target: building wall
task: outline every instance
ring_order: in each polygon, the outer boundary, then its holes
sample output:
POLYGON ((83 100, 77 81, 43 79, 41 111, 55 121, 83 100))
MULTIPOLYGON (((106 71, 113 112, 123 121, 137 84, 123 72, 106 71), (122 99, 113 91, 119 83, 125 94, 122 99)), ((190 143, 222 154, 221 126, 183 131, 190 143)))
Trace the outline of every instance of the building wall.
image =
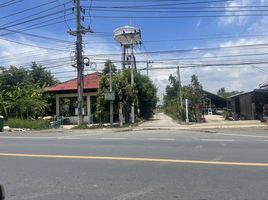
POLYGON ((255 119, 255 114, 253 113, 254 111, 253 107, 254 107, 252 103, 253 103, 252 100, 252 93, 248 93, 250 94, 241 95, 239 98, 240 110, 240 118, 243 119, 249 120, 254 119, 255 119))

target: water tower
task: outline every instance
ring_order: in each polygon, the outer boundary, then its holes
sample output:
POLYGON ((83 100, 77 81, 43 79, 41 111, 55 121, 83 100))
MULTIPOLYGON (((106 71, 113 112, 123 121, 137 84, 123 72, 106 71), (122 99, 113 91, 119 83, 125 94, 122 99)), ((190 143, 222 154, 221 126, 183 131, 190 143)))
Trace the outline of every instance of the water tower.
MULTIPOLYGON (((125 70, 127 64, 130 69, 131 67, 131 85, 134 85, 134 72, 133 74, 134 68, 136 71, 136 61, 135 59, 133 50, 134 46, 141 43, 141 32, 139 28, 131 26, 125 25, 127 26, 120 27, 114 30, 114 37, 117 42, 119 42, 122 48, 122 69, 121 71, 125 70)), ((134 101, 131 107, 131 122, 134 124, 135 120, 134 101)), ((119 118, 120 124, 121 127, 123 119, 122 110, 122 104, 120 100, 119 118)))
POLYGON ((114 30, 114 37, 117 42, 119 42, 122 48, 122 69, 123 71, 126 67, 126 65, 130 66, 130 65, 135 68, 136 68, 136 64, 134 55, 133 50, 134 46, 141 43, 141 32, 139 28, 131 26, 125 25, 127 26, 120 27, 114 30))

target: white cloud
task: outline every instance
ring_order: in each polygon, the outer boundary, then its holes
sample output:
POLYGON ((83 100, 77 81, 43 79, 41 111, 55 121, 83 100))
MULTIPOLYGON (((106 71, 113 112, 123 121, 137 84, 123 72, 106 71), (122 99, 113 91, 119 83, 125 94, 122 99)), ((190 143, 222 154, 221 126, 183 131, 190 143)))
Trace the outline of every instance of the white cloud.
POLYGON ((234 1, 229 1, 225 3, 225 11, 224 16, 227 16, 225 17, 221 17, 220 20, 221 24, 227 25, 232 24, 240 26, 245 24, 246 23, 248 18, 247 16, 242 16, 245 15, 250 14, 250 11, 247 11, 249 9, 244 9, 245 11, 241 11, 244 10, 238 7, 241 6, 249 6, 254 4, 254 5, 262 3, 262 1, 267 1, 265 0, 238 0, 234 1), (226 17, 229 15, 237 15, 239 16, 234 16, 226 17))

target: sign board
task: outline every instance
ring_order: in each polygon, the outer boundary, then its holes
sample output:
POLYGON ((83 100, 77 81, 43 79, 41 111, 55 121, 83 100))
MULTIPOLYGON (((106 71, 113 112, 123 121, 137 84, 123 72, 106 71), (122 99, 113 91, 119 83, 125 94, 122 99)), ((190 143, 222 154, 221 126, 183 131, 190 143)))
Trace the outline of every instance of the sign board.
POLYGON ((105 100, 110 101, 114 101, 115 99, 115 93, 113 92, 105 92, 104 94, 105 100))

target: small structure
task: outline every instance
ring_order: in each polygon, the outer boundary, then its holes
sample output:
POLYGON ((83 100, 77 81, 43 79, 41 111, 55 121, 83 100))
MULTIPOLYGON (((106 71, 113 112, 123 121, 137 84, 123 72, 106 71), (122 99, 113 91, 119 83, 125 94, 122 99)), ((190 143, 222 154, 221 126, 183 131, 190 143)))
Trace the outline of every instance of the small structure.
POLYGON ((264 109, 268 104, 268 86, 265 86, 258 89, 252 90, 254 91, 239 94, 229 97, 231 104, 232 112, 236 115, 238 119, 253 120, 259 120, 263 121, 265 116, 264 115, 264 109))
POLYGON ((230 106, 230 101, 227 99, 220 96, 204 90, 204 92, 207 98, 207 105, 205 109, 205 114, 220 114, 216 112, 218 111, 222 111, 229 108, 230 106))
MULTIPOLYGON (((46 92, 51 94, 55 99, 55 104, 52 106, 53 110, 53 114, 65 116, 69 118, 71 124, 77 123, 78 118, 77 115, 77 96, 78 98, 77 89, 77 79, 75 78, 46 88, 46 92)), ((94 73, 90 74, 84 76, 84 89, 83 93, 84 99, 83 113, 85 117, 85 122, 93 123, 94 114, 96 109, 96 98, 99 82, 99 72, 94 73)))

